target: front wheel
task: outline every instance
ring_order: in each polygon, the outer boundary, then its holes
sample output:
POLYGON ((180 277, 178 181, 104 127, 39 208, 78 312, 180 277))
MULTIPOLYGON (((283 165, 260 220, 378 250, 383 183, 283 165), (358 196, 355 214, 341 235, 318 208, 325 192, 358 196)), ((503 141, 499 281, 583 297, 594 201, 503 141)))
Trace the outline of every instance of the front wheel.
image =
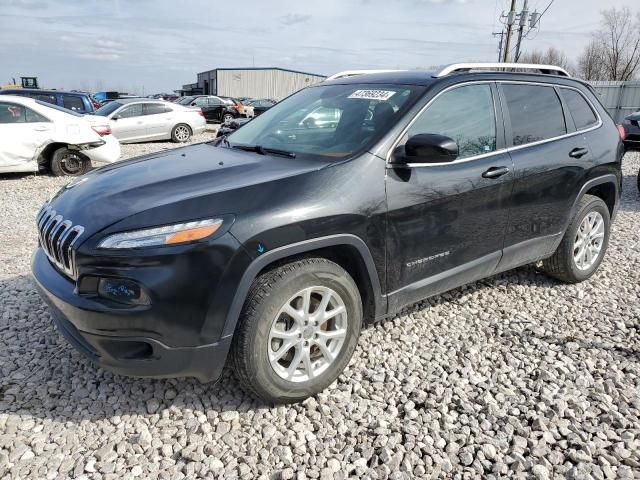
POLYGON ((172 141, 178 143, 182 143, 187 142, 190 138, 192 134, 191 130, 189 126, 185 124, 177 124, 172 130, 171 135, 172 141))
POLYGON ((84 174, 91 168, 91 161, 78 152, 65 147, 57 149, 53 154, 50 163, 52 173, 57 176, 79 176, 84 174))
POLYGON ((586 194, 580 201, 575 215, 554 255, 543 262, 543 270, 551 276, 569 283, 577 283, 589 279, 596 271, 603 259, 608 246, 610 230, 610 216, 608 208, 604 201, 598 197, 586 194))
POLYGON ((236 374, 245 388, 267 402, 284 403, 299 401, 323 390, 337 378, 347 365, 356 347, 362 323, 362 308, 359 290, 350 275, 337 264, 322 258, 310 258, 287 264, 262 275, 256 279, 250 290, 234 337, 231 355, 236 374))

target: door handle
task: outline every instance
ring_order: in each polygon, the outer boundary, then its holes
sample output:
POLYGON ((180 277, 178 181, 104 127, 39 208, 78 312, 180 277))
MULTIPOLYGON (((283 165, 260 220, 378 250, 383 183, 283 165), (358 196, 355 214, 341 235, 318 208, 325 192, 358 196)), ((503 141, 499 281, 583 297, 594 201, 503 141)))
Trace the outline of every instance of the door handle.
POLYGON ((490 168, 482 174, 482 177, 492 179, 497 178, 509 173, 509 171, 510 171, 508 167, 503 166, 501 167, 492 167, 490 168))
POLYGON ((34 130, 37 131, 42 132, 40 131, 45 131, 49 130, 49 127, 45 126, 38 126, 40 127, 35 127, 34 130))
POLYGON ((584 148, 574 148, 569 154, 570 157, 575 158, 580 158, 588 153, 588 149, 584 148))

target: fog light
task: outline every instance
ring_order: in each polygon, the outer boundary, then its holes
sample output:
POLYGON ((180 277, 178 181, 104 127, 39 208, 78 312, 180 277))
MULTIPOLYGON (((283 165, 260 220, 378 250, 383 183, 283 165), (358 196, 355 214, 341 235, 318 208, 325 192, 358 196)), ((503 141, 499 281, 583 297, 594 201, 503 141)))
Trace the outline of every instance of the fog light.
POLYGON ((102 297, 116 302, 133 305, 146 305, 150 304, 150 300, 148 296, 141 286, 135 282, 130 280, 113 278, 100 278, 98 285, 98 295, 102 297))

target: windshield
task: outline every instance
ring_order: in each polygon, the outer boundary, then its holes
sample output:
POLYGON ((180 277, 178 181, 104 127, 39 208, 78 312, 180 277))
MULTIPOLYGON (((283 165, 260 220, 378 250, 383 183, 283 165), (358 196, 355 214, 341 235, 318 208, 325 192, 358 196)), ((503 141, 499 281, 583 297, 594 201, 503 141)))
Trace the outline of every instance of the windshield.
POLYGON ((122 104, 118 102, 114 101, 111 102, 104 105, 94 112, 94 115, 103 116, 108 116, 122 106, 122 104))
POLYGON ((187 97, 182 97, 174 101, 176 102, 173 103, 176 103, 184 105, 191 103, 194 99, 196 97, 190 96, 185 96, 187 97))
POLYGON ((227 145, 234 147, 258 146, 265 150, 270 149, 284 150, 294 154, 304 154, 334 158, 345 158, 365 149, 381 138, 404 114, 424 92, 424 87, 405 85, 380 85, 351 84, 347 85, 329 85, 307 88, 278 103, 229 136, 227 145))
POLYGON ((36 100, 36 103, 42 106, 49 108, 69 114, 79 117, 82 117, 83 115, 76 112, 72 110, 55 105, 48 102, 43 101, 39 100, 36 100))

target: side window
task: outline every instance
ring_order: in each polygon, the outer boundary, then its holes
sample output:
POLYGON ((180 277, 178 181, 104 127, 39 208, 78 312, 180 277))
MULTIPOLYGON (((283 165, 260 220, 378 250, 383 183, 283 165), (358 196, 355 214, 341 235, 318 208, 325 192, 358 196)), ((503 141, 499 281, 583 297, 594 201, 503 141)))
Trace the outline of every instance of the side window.
POLYGON ((127 106, 121 110, 118 114, 118 118, 128 118, 135 117, 143 115, 143 104, 135 104, 127 106))
POLYGON ((84 104, 81 98, 77 96, 67 95, 63 95, 63 107, 75 111, 84 111, 85 109, 84 104))
POLYGON ((208 98, 206 97, 198 97, 195 101, 195 105, 198 106, 204 106, 208 105, 208 98))
POLYGON ((36 99, 44 102, 49 103, 56 105, 57 103, 56 98, 54 95, 44 94, 37 94, 32 97, 36 99))
POLYGON ((594 125, 598 122, 598 120, 595 114, 582 94, 575 90, 564 88, 562 88, 561 91, 575 124, 577 130, 581 130, 594 125))
POLYGON ((502 88, 506 99, 511 125, 514 146, 523 145, 563 135, 567 133, 563 110, 559 99, 553 87, 517 84, 503 84, 502 88))
POLYGON ((208 99, 208 105, 213 106, 223 105, 222 104, 223 102, 218 98, 213 97, 208 99))
POLYGON ((496 150, 496 119, 492 93, 490 85, 481 84, 477 85, 469 85, 456 88, 442 94, 420 115, 409 129, 407 139, 418 134, 438 134, 450 137, 458 144, 459 153, 458 159, 489 153, 496 150))
POLYGON ((151 103, 149 104, 145 104, 144 107, 145 115, 150 115, 166 113, 166 112, 170 111, 169 108, 164 105, 156 103, 151 103))
POLYGON ((14 104, 8 103, 0 103, 0 124, 7 124, 26 123, 26 108, 21 105, 14 104))
POLYGON ((25 108, 25 112, 26 120, 27 123, 46 122, 49 122, 49 119, 48 119, 42 115, 28 108, 25 108))

